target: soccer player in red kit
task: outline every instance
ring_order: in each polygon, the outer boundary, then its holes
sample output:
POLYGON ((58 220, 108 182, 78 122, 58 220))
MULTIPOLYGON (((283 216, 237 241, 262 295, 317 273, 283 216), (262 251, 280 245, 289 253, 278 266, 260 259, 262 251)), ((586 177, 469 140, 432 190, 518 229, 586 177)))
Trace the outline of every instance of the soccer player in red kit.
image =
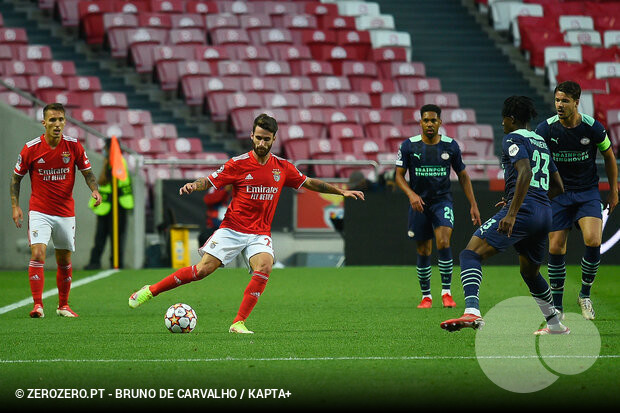
POLYGON ((198 190, 205 190, 211 187, 221 188, 232 183, 233 197, 221 225, 199 250, 202 257, 198 264, 180 269, 153 285, 146 285, 129 297, 129 307, 135 308, 159 294, 187 283, 205 278, 221 266, 225 266, 242 252, 252 274, 251 279, 244 293, 238 313, 229 329, 231 333, 253 334, 244 324, 264 290, 270 275, 274 261, 274 255, 271 234, 271 226, 276 207, 283 187, 288 186, 297 189, 302 187, 317 192, 336 194, 355 199, 364 199, 364 192, 343 190, 320 180, 307 177, 288 161, 270 153, 271 148, 275 140, 278 127, 276 120, 265 114, 261 114, 254 121, 251 137, 253 149, 249 152, 230 159, 222 167, 207 178, 200 178, 180 188, 180 195, 188 194, 198 190))
POLYGON ((97 205, 101 202, 96 178, 91 169, 90 162, 82 145, 76 139, 62 135, 65 124, 65 109, 60 103, 53 103, 44 107, 42 123, 45 131, 42 135, 27 142, 20 153, 13 174, 10 187, 13 220, 18 228, 22 226, 23 212, 19 204, 20 187, 22 178, 29 172, 31 181, 31 195, 29 204, 28 231, 31 250, 31 258, 28 269, 29 280, 34 303, 30 316, 34 318, 44 317, 42 298, 44 283, 44 264, 48 242, 51 238, 54 242, 57 267, 57 283, 59 298, 58 315, 66 317, 75 317, 79 316, 68 306, 68 299, 71 286, 72 274, 71 255, 75 248, 75 221, 74 202, 72 194, 75 181, 76 167, 82 173, 97 205))

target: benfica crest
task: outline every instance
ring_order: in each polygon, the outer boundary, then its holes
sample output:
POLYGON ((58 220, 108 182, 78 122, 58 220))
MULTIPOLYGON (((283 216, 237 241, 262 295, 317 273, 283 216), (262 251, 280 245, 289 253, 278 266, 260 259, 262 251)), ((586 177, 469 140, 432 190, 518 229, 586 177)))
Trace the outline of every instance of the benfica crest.
POLYGON ((278 169, 274 169, 272 170, 274 181, 279 182, 280 178, 281 171, 278 169))
POLYGON ((68 164, 70 161, 70 152, 63 152, 62 155, 62 159, 64 164, 68 164))

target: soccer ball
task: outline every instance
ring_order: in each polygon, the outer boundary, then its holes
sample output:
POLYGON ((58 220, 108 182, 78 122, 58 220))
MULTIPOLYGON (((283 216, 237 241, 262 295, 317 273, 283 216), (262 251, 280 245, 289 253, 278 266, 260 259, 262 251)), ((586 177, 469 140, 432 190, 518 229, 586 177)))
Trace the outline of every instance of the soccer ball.
POLYGON ((178 303, 169 307, 165 314, 164 321, 166 326, 171 333, 189 333, 196 327, 197 321, 197 317, 195 312, 191 306, 182 303, 178 303))

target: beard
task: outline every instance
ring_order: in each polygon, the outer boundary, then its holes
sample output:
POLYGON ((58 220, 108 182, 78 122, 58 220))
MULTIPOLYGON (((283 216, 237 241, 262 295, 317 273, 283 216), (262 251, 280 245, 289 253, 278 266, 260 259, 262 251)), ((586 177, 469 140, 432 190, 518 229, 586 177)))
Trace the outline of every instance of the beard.
POLYGON ((262 156, 266 156, 270 151, 271 147, 266 147, 262 146, 260 147, 254 144, 253 145, 253 149, 257 155, 262 156))

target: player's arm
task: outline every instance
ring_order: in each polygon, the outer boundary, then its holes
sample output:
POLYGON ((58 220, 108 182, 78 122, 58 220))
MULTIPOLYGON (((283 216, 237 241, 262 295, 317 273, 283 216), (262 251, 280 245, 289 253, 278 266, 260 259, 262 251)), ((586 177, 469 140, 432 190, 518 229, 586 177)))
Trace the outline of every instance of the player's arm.
POLYGON ((608 211, 610 215, 618 204, 618 171, 616 159, 612 149, 610 147, 602 153, 604 160, 606 173, 610 186, 610 190, 609 194, 607 198, 606 207, 608 211))
POLYGON ((471 180, 468 174, 465 169, 464 169, 457 173, 457 176, 460 184, 463 189, 466 196, 470 204, 470 213, 473 225, 481 225, 481 221, 480 214, 475 197, 471 180))
POLYGON ((12 217, 15 224, 17 228, 21 228, 22 223, 23 219, 23 212, 19 204, 19 200, 21 181, 24 177, 14 173, 13 173, 10 185, 10 196, 12 208, 12 217))
POLYGON ((360 199, 364 201, 364 195, 362 191, 350 190, 344 190, 336 187, 328 183, 318 179, 308 177, 305 181, 302 186, 307 189, 317 192, 323 193, 340 195, 346 198, 360 199))
POLYGON ((509 238, 511 234, 516 220, 517 214, 523 202, 529 188, 533 174, 532 172, 529 158, 523 158, 515 162, 514 166, 518 173, 518 175, 512 200, 508 211, 505 217, 499 222, 498 229, 499 232, 506 233, 509 238))
POLYGON ((563 193, 564 189, 563 182, 560 175, 558 171, 549 174, 550 182, 549 189, 547 193, 550 200, 557 196, 563 193))
POLYGON ((92 167, 88 169, 80 171, 83 175, 87 185, 91 191, 91 195, 96 201, 94 206, 98 206, 101 202, 102 198, 98 190, 98 186, 97 179, 92 171, 92 167))
POLYGON ((201 191, 209 189, 213 185, 207 178, 201 177, 192 182, 187 183, 179 189, 179 195, 190 194, 195 191, 201 191))
POLYGON ((408 169, 400 167, 396 167, 395 178, 395 182, 397 185, 407 196, 413 209, 419 212, 423 212, 424 207, 425 203, 421 197, 411 189, 405 178, 405 175, 408 169))

